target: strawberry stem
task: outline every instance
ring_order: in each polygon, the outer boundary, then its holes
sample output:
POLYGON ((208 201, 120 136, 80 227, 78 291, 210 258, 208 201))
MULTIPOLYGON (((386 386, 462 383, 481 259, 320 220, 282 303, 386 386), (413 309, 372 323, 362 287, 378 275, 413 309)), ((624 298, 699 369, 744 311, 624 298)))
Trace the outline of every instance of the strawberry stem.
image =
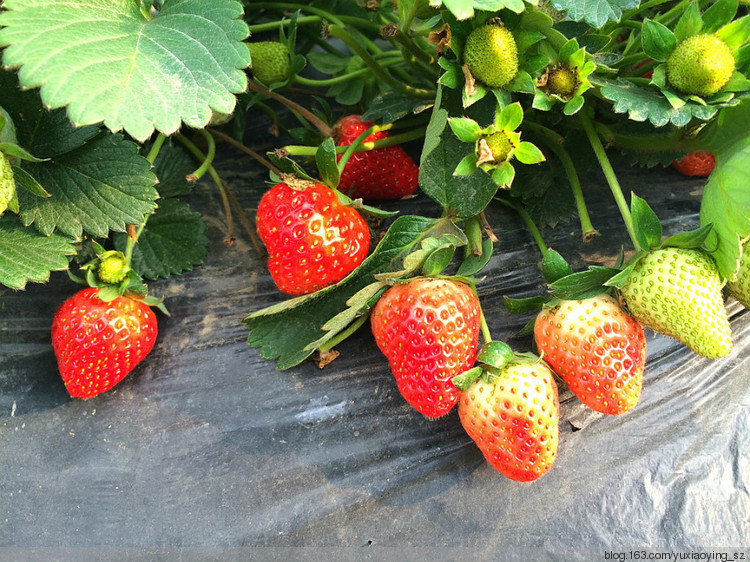
MULTIPOLYGON (((363 142, 352 151, 355 152, 362 152, 399 144, 424 137, 425 128, 420 128, 370 142, 363 142)), ((288 145, 279 150, 293 156, 315 156, 318 147, 295 145, 288 145)), ((349 146, 336 146, 336 154, 344 154, 349 148, 349 146)))
POLYGON ((146 158, 149 163, 153 165, 166 139, 166 137, 163 133, 159 133, 152 146, 146 158))
MULTIPOLYGON (((251 35, 269 31, 276 31, 281 27, 288 27, 291 23, 291 19, 287 18, 282 19, 282 20, 247 26, 251 35)), ((309 23, 317 23, 322 21, 321 16, 302 16, 297 18, 296 23, 297 25, 301 25, 309 23)))
POLYGON ((547 253, 548 248, 541 235, 540 231, 527 211, 520 205, 508 199, 496 197, 496 200, 502 204, 516 211, 530 232, 543 256, 547 253))
MULTIPOLYGON (((298 75, 294 77, 294 81, 300 84, 313 87, 326 87, 345 82, 353 78, 370 74, 372 71, 368 68, 364 68, 349 73, 325 79, 312 79, 304 77, 298 75)), ((403 59, 390 57, 382 63, 380 63, 383 68, 403 62, 403 59)))
POLYGON ((259 154, 234 138, 220 131, 211 128, 207 130, 213 135, 247 154, 267 168, 270 171, 281 178, 282 172, 270 162, 259 154))
POLYGON ((324 121, 307 109, 283 96, 277 93, 267 89, 249 80, 248 88, 264 95, 278 101, 290 109, 296 112, 303 117, 310 123, 315 126, 324 137, 332 137, 332 129, 324 121))
POLYGON ((582 230, 582 234, 584 242, 588 242, 599 235, 598 231, 593 227, 583 194, 580 179, 571 157, 567 150, 562 146, 565 141, 564 137, 550 129, 532 122, 526 122, 525 126, 535 132, 539 133, 541 140, 555 155, 562 164, 569 181, 576 205, 582 230))
POLYGON ((381 131, 387 130, 391 128, 391 124, 385 125, 374 125, 372 126, 356 137, 352 143, 346 147, 346 149, 342 154, 337 165, 340 174, 342 173, 346 164, 350 158, 371 134, 381 131))
POLYGON ((209 132, 204 129, 199 129, 199 133, 203 136, 206 141, 208 147, 208 151, 203 162, 198 169, 187 177, 188 181, 196 181, 202 177, 211 165, 216 153, 216 148, 214 139, 209 132))
POLYGON ((637 252, 642 250, 636 236, 632 217, 617 177, 607 156, 601 141, 589 117, 584 112, 580 112, 580 119, 586 134, 609 186, 624 222, 632 243, 637 252))
POLYGON ((328 27, 329 34, 343 41, 353 53, 357 55, 371 70, 375 77, 391 86, 395 90, 409 96, 424 99, 434 99, 435 95, 435 91, 421 88, 416 88, 403 83, 395 78, 385 69, 381 66, 365 48, 361 46, 357 40, 342 27, 337 25, 332 25, 328 27))
MULTIPOLYGON (((215 169, 212 165, 209 165, 208 170, 209 175, 212 179, 219 190, 224 210, 227 226, 227 235, 226 242, 230 245, 235 238, 234 226, 229 201, 226 192, 227 190, 215 169)), ((204 161, 206 157, 198 147, 194 144, 188 138, 181 134, 177 134, 175 137, 197 160, 204 161)))

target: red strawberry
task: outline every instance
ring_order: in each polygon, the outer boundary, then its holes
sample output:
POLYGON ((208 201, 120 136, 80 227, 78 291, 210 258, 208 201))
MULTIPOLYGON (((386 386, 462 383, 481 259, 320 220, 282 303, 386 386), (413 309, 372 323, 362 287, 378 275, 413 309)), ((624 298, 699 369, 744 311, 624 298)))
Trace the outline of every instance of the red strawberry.
POLYGON ((278 183, 262 197, 258 207, 256 223, 258 234, 266 245, 270 256, 268 265, 272 278, 281 291, 294 295, 308 294, 341 281, 361 263, 368 253, 370 240, 369 230, 366 223, 356 210, 341 203, 333 191, 321 184, 313 184, 301 190, 294 189, 285 183, 278 183))
POLYGON ((487 381, 480 377, 465 391, 461 393, 458 409, 461 424, 480 449, 488 462, 497 470, 510 479, 523 482, 535 480, 545 474, 551 467, 557 455, 559 432, 559 403, 558 392, 552 372, 541 362, 529 363, 512 363, 496 376, 490 375, 487 381))
POLYGON ((371 326, 378 346, 388 359, 400 392, 409 404, 427 417, 439 417, 448 413, 458 401, 459 392, 452 382, 452 377, 470 368, 475 363, 480 325, 480 310, 478 298, 468 285, 450 280, 419 278, 406 283, 393 286, 381 297, 372 311, 371 326))
POLYGON ((54 317, 51 332, 53 346, 62 378, 70 395, 76 398, 90 398, 110 389, 118 383, 140 363, 152 349, 157 337, 157 320, 151 308, 142 302, 126 297, 119 297, 107 302, 98 299, 98 288, 87 288, 79 291, 61 304, 54 317))
POLYGON ((642 325, 622 310, 615 299, 608 295, 602 295, 579 301, 563 300, 553 307, 542 311, 536 318, 534 333, 538 350, 549 365, 568 385, 573 393, 587 406, 599 412, 616 415, 629 411, 638 403, 641 392, 646 353, 646 342, 642 325))
POLYGON ((708 152, 700 151, 695 151, 690 153, 678 161, 673 161, 672 166, 681 173, 687 176, 704 177, 708 177, 713 170, 715 165, 715 159, 714 155, 708 152))
MULTIPOLYGON (((383 200, 398 199, 412 194, 417 190, 419 169, 400 144, 367 151, 354 153, 343 168, 338 189, 353 198, 383 200)), ((360 115, 349 115, 339 120, 334 128, 336 144, 340 146, 350 145, 356 138, 370 127, 372 123, 360 121, 360 115)), ((391 136, 387 131, 378 131, 367 137, 364 142, 371 142, 391 136)))

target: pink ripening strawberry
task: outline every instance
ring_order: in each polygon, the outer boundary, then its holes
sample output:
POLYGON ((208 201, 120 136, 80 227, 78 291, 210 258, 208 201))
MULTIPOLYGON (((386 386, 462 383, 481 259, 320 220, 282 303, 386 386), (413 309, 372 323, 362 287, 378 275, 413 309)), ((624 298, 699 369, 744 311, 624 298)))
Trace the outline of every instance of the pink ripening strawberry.
POLYGON ((566 382, 573 393, 587 406, 599 412, 614 415, 622 414, 635 407, 641 394, 646 354, 646 343, 643 327, 638 321, 624 312, 615 299, 605 293, 594 297, 582 300, 563 300, 540 312, 535 322, 534 333, 538 350, 550 367, 566 382))

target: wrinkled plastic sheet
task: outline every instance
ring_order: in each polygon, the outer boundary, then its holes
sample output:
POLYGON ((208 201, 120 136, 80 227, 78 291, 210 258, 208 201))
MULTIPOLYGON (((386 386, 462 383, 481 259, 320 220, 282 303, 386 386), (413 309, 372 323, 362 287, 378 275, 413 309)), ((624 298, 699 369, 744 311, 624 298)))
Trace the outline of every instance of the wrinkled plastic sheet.
MULTIPOLYGON (((151 284, 151 293, 165 296, 172 317, 159 316, 159 339, 148 359, 112 391, 86 402, 69 398, 58 376, 48 330, 58 304, 78 289, 63 273, 54 273, 50 285, 30 285, 22 293, 0 288, 0 558, 62 558, 137 559, 164 548, 167 554, 152 559, 290 559, 299 556, 334 559, 397 556, 401 559, 435 559, 604 560, 607 552, 625 552, 637 547, 688 552, 750 545, 750 436, 750 314, 732 301, 729 308, 736 346, 730 357, 713 361, 701 358, 669 338, 648 332, 648 358, 642 398, 635 410, 616 419, 587 410, 563 385, 560 452, 552 471, 535 483, 521 484, 507 480, 488 465, 460 425, 456 411, 434 422, 420 416, 401 399, 386 361, 377 348, 367 325, 338 348, 342 355, 322 371, 309 361, 282 373, 247 345, 243 316, 283 299, 250 244, 242 236, 228 248, 220 198, 211 183, 200 182, 190 199, 204 214, 211 242, 206 264, 189 273, 151 284)), ((502 296, 527 297, 543 291, 538 251, 521 221, 509 209, 491 204, 487 216, 501 240, 478 288, 492 334, 522 350, 529 349, 530 339, 511 339, 530 317, 509 315, 502 296)), ((546 241, 570 260, 577 271, 587 264, 612 264, 628 238, 602 176, 592 172, 583 185, 600 238, 584 246, 576 220, 545 232, 546 241)), ((697 226, 702 181, 683 178, 670 169, 640 170, 618 165, 622 186, 643 196, 664 220, 665 236, 697 226)), ((250 160, 225 148, 216 166, 248 209, 261 197, 267 175, 250 160)), ((402 213, 439 214, 437 206, 423 195, 400 205, 402 213)))

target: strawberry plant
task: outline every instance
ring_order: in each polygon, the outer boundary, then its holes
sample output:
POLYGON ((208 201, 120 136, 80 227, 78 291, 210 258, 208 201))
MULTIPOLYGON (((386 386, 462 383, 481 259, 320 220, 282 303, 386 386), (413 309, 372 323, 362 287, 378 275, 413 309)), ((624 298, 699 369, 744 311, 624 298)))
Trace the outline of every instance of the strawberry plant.
POLYGON ((226 245, 241 239, 254 245, 280 292, 278 303, 245 316, 249 345, 283 371, 315 355, 322 365, 335 358, 334 348, 368 322, 406 402, 428 418, 449 414, 457 403, 459 420, 493 467, 515 480, 534 480, 550 470, 558 449, 559 399, 553 372, 587 407, 610 415, 635 409, 648 372, 643 326, 676 339, 706 358, 731 354, 733 334, 725 306, 727 295, 748 306, 748 239, 750 235, 750 133, 750 16, 746 5, 731 1, 554 0, 551 4, 505 0, 386 0, 371 2, 241 2, 237 0, 5 0, 0 11, 0 284, 14 290, 49 281, 51 272, 65 270, 89 287, 62 305, 51 329, 61 375, 72 397, 89 398, 114 386, 143 361, 155 344, 158 298, 148 295, 145 282, 187 273, 205 260, 209 246, 200 209, 190 208, 190 192, 198 181, 213 185, 225 211, 226 245), (547 293, 521 299, 503 294, 509 311, 532 316, 513 347, 528 346, 537 354, 511 352, 505 343, 493 340, 480 300, 485 265, 503 253, 503 224, 490 224, 486 210, 503 205, 517 212, 542 252, 541 277, 547 293), (595 166, 603 175, 632 246, 610 263, 592 263, 578 272, 544 242, 543 232, 575 220, 583 247, 596 236, 597 209, 588 209, 583 189, 595 166), (634 186, 621 186, 612 157, 647 168, 676 166, 701 188, 699 228, 664 238, 659 219, 634 186), (224 180, 216 157, 228 146, 268 169, 267 183, 237 187, 224 180), (246 125, 270 121, 265 154, 244 143, 246 125), (402 199, 429 201, 434 210, 423 215, 403 213, 402 199), (246 196, 260 202, 255 213, 242 206, 246 196))

